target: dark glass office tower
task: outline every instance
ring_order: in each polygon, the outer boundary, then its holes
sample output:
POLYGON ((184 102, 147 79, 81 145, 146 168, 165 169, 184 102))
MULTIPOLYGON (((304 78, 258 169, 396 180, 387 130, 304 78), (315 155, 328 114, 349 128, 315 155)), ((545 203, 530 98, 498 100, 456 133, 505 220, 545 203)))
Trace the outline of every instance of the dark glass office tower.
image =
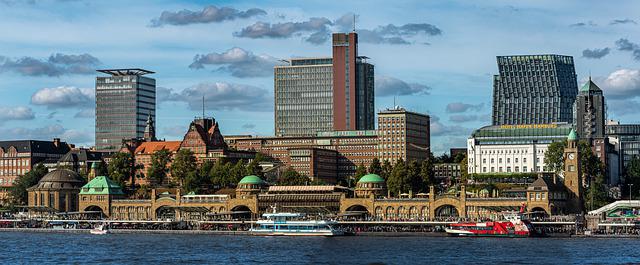
POLYGON ((116 151, 120 149, 123 140, 144 138, 144 134, 147 123, 147 120, 155 121, 155 105, 156 101, 155 94, 156 90, 155 79, 143 76, 143 75, 155 73, 150 71, 141 69, 111 69, 97 71, 111 76, 102 76, 96 77, 96 112, 95 135, 95 142, 97 150, 102 151, 116 151))
POLYGON ((494 75, 493 108, 492 112, 493 125, 542 124, 557 122, 573 123, 573 106, 578 90, 573 58, 569 56, 555 55, 524 55, 520 56, 497 56, 499 75, 494 75))
POLYGON ((602 91, 589 77, 589 81, 581 88, 576 101, 575 117, 577 133, 582 138, 591 140, 595 138, 600 138, 604 137, 605 121, 605 102, 602 91))

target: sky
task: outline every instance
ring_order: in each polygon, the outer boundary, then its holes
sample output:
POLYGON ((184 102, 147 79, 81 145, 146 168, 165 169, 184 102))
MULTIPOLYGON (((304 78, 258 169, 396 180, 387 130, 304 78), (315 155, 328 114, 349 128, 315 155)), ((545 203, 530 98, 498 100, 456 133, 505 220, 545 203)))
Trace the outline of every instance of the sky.
POLYGON ((79 146, 92 146, 94 142, 95 69, 124 68, 141 68, 153 71, 157 84, 157 137, 169 140, 181 139, 192 119, 201 114, 201 97, 205 94, 207 115, 217 118, 223 134, 247 134, 269 136, 274 134, 273 101, 273 66, 288 58, 331 56, 330 33, 352 31, 354 14, 359 35, 359 55, 367 56, 375 66, 376 110, 397 106, 431 115, 432 149, 437 155, 453 147, 464 147, 471 131, 491 123, 492 76, 497 73, 496 55, 559 54, 573 56, 580 87, 590 76, 603 89, 607 104, 607 117, 625 123, 640 123, 640 18, 638 1, 496 1, 328 1, 183 1, 155 0, 151 1, 15 0, 0 0, 0 140, 61 138, 79 146))

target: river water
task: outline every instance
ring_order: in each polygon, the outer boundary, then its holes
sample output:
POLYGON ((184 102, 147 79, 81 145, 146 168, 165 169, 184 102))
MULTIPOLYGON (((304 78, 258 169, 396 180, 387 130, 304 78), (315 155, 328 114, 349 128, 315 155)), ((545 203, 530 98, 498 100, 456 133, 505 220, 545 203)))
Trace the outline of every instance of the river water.
POLYGON ((522 239, 502 238, 399 237, 261 237, 217 235, 135 234, 112 234, 100 236, 85 234, 4 232, 0 234, 1 264, 159 264, 163 263, 170 264, 590 264, 640 263, 640 239, 526 238, 522 239))

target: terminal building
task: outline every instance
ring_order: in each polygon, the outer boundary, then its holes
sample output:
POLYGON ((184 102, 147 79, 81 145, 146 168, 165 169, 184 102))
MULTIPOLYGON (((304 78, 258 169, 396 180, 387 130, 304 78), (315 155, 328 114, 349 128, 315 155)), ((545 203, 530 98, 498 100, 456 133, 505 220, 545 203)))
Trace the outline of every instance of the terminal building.
POLYGON ((235 136, 226 136, 224 139, 233 150, 243 150, 260 152, 287 166, 291 167, 315 180, 319 179, 332 184, 337 183, 337 180, 346 178, 354 175, 357 167, 360 165, 369 166, 375 157, 382 161, 387 160, 393 164, 400 159, 404 161, 423 160, 428 157, 430 145, 430 124, 428 115, 408 111, 403 108, 396 107, 379 112, 378 117, 379 130, 334 131, 318 132, 313 136, 287 136, 261 137, 245 135, 235 136))
POLYGON ((487 126, 474 131, 467 142, 468 162, 468 174, 513 173, 551 173, 545 164, 544 158, 549 144, 555 141, 560 141, 564 140, 572 129, 571 124, 561 123, 554 123, 550 124, 512 125, 487 126))

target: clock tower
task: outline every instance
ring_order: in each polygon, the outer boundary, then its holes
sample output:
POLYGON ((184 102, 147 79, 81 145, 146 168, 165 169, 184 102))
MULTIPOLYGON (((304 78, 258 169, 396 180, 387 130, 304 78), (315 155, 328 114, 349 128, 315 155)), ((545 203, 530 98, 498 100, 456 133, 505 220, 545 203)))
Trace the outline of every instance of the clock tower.
POLYGON ((572 129, 567 139, 567 146, 564 150, 564 184, 567 190, 568 195, 567 199, 566 212, 573 213, 581 213, 583 208, 582 199, 582 182, 581 184, 582 176, 580 159, 577 141, 578 141, 576 132, 572 129))

